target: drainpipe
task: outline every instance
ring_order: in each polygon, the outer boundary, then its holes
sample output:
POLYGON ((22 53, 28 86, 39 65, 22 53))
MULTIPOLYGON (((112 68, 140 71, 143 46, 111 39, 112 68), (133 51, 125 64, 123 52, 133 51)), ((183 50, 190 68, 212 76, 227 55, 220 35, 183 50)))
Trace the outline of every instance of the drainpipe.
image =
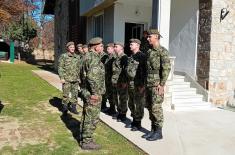
POLYGON ((159 0, 152 0, 152 23, 151 27, 154 28, 158 29, 159 17, 159 0))
POLYGON ((11 40, 10 43, 10 63, 14 63, 14 59, 15 55, 14 57, 15 53, 14 41, 11 40))

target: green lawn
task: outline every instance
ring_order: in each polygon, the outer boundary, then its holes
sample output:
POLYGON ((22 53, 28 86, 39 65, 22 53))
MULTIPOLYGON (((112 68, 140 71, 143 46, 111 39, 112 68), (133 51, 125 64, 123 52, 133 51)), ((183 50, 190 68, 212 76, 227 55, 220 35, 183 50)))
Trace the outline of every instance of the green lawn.
POLYGON ((98 143, 102 145, 102 149, 98 151, 85 151, 81 150, 75 137, 78 133, 80 118, 81 117, 72 115, 67 118, 63 118, 57 108, 50 104, 56 105, 59 100, 61 97, 61 92, 50 85, 32 73, 31 70, 39 69, 35 66, 24 64, 10 64, 0 63, 0 71, 1 75, 0 82, 0 99, 4 106, 0 114, 0 154, 18 154, 23 155, 34 154, 38 155, 39 154, 45 155, 50 154, 60 155, 89 154, 95 154, 99 155, 103 154, 132 155, 145 153, 143 152, 130 143, 120 135, 102 123, 100 123, 95 134, 96 140, 98 143), (9 137, 7 137, 3 137, 9 133, 9 137), (57 100, 53 100, 56 96, 57 100))

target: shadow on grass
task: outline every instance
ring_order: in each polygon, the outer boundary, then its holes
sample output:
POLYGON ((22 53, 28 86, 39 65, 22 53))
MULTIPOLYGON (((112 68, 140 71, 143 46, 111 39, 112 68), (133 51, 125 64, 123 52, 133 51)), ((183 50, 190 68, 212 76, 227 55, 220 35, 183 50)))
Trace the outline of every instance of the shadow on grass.
MULTIPOLYGON (((77 142, 79 145, 80 143, 80 138, 81 140, 80 133, 80 126, 81 122, 77 120, 78 119, 72 117, 72 115, 68 114, 62 114, 60 117, 63 122, 67 128, 68 129, 70 130, 74 138, 77 142)), ((53 98, 49 100, 49 103, 53 106, 57 108, 58 108, 58 109, 61 113, 63 109, 62 99, 55 97, 53 97, 53 98)))
POLYGON ((2 110, 3 110, 4 106, 2 103, 2 101, 0 101, 0 114, 2 110))

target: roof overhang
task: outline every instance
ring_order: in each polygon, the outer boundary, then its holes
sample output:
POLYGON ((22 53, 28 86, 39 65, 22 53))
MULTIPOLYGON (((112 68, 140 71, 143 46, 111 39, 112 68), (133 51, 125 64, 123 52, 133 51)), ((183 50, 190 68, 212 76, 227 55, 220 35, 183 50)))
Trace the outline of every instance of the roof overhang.
POLYGON ((116 0, 104 0, 104 1, 94 6, 93 8, 82 14, 80 15, 83 16, 91 16, 97 12, 98 12, 114 4, 115 1, 118 1, 116 0))
POLYGON ((45 3, 44 7, 43 14, 49 14, 54 15, 54 11, 56 0, 46 0, 45 3))

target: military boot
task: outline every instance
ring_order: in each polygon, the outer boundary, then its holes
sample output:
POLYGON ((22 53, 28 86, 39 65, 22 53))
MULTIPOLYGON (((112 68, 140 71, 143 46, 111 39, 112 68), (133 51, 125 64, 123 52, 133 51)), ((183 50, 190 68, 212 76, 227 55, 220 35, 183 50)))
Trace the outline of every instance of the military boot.
POLYGON ((151 131, 143 135, 142 138, 146 138, 151 137, 151 136, 154 132, 156 130, 156 126, 152 124, 151 127, 151 131))
POLYGON ((131 124, 126 125, 126 128, 133 128, 134 127, 136 123, 135 119, 133 119, 133 122, 132 120, 131 124))
POLYGON ((142 126, 141 125, 141 121, 136 121, 134 125, 131 130, 132 131, 136 131, 141 130, 142 126))
POLYGON ((163 138, 162 133, 162 128, 157 128, 154 132, 150 137, 146 138, 148 141, 153 141, 158 140, 163 138))
POLYGON ((61 112, 62 110, 63 115, 67 115, 68 109, 67 105, 63 104, 62 107, 61 112))
POLYGON ((117 119, 118 122, 122 122, 126 121, 127 117, 126 119, 126 114, 118 114, 117 119))
POLYGON ((96 142, 91 141, 87 143, 82 143, 81 146, 82 149, 85 150, 97 150, 101 149, 101 146, 100 145, 95 143, 96 142))
POLYGON ((77 111, 76 104, 72 104, 69 106, 69 110, 70 112, 78 115, 80 113, 77 111))
POLYGON ((106 111, 105 112, 105 113, 111 116, 113 116, 117 114, 117 110, 116 112, 115 108, 111 108, 111 107, 106 111))

